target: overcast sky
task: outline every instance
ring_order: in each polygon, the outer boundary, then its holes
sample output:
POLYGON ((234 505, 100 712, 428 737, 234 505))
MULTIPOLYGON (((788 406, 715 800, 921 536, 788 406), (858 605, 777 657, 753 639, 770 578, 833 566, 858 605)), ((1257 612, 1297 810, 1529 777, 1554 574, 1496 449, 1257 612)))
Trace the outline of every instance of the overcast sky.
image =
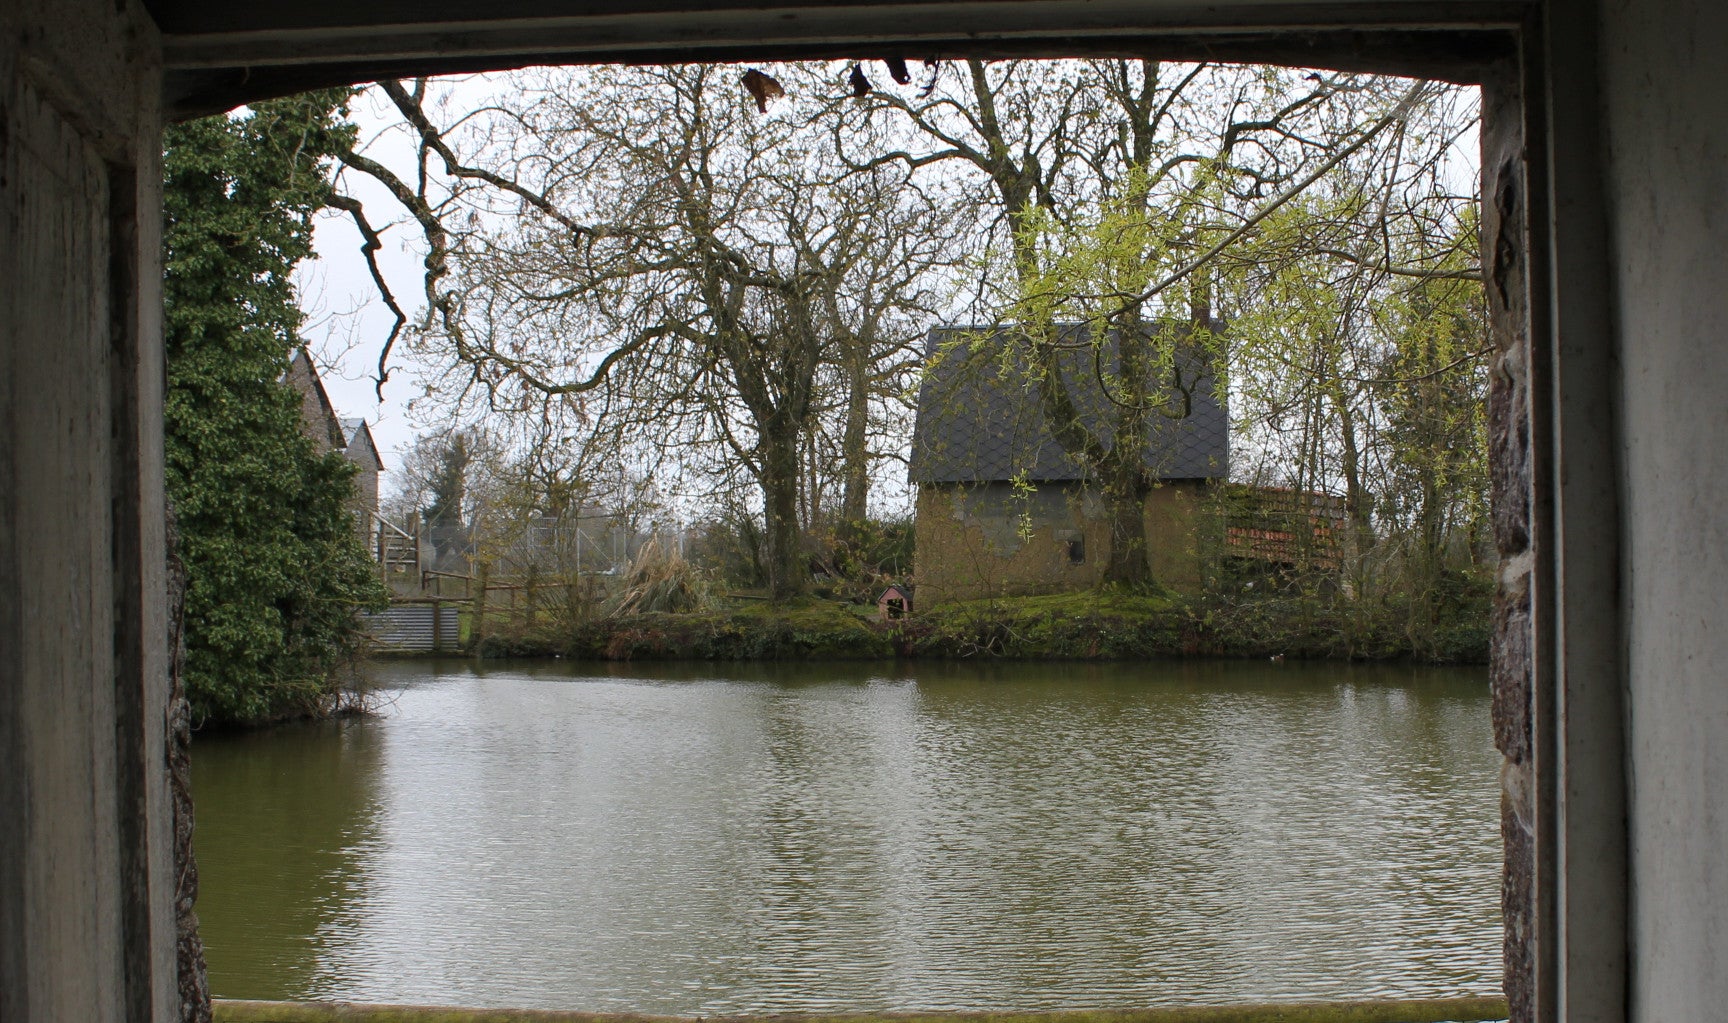
MULTIPOLYGON (((315 222, 315 260, 303 263, 297 273, 297 285, 308 319, 303 331, 339 416, 367 419, 385 465, 384 493, 392 487, 390 474, 415 436, 435 426, 410 419, 408 402, 422 390, 412 363, 407 360, 405 349, 398 348, 391 360, 392 374, 380 403, 374 387, 378 356, 394 319, 377 294, 360 250, 361 237, 346 213, 326 209, 315 222)), ((402 222, 403 211, 376 182, 362 174, 344 178, 344 191, 362 198, 374 228, 382 230, 384 245, 378 260, 400 304, 413 317, 421 305, 423 262, 413 243, 420 237, 414 224, 402 222)), ((389 100, 369 92, 357 97, 352 112, 367 153, 392 167, 412 166, 414 151, 389 100)), ((484 75, 456 81, 451 87, 478 100, 493 88, 484 75)))

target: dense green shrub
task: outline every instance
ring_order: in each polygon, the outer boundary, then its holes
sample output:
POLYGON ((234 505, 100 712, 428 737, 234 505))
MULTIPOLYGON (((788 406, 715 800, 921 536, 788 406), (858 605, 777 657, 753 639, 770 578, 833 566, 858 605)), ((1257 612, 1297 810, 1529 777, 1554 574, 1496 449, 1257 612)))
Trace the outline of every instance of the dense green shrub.
POLYGON ((319 457, 300 429, 300 397, 282 382, 303 319, 290 285, 293 267, 310 253, 312 216, 328 196, 327 155, 346 130, 336 120, 345 92, 331 91, 256 105, 245 118, 214 117, 171 126, 166 133, 164 200, 167 490, 176 515, 178 558, 186 580, 181 619, 185 651, 184 680, 197 723, 252 723, 327 710, 338 695, 337 670, 359 647, 358 610, 381 606, 386 597, 344 505, 353 491, 353 468, 336 452, 319 457))
POLYGON ((906 624, 904 645, 909 653, 925 656, 997 656, 1013 658, 1057 658, 1112 659, 1177 655, 1191 642, 1186 611, 1180 600, 1166 594, 1123 588, 1050 595, 979 600, 946 605, 921 613, 906 624))

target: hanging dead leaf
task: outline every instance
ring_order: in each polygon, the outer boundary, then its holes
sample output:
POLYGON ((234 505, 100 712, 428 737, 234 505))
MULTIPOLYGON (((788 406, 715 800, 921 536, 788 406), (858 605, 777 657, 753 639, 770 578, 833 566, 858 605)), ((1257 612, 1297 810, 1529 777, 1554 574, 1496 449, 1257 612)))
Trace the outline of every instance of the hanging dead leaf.
POLYGON ((862 69, 861 64, 854 64, 851 69, 848 80, 853 98, 863 98, 871 92, 872 86, 862 69))
POLYGON ((922 62, 930 77, 919 91, 918 98, 923 99, 929 97, 934 91, 940 71, 940 62, 934 59, 927 59, 922 62))
POLYGON ((900 58, 887 58, 884 62, 893 81, 900 85, 908 85, 911 81, 911 75, 905 60, 900 58))
POLYGON ((754 99, 760 113, 766 114, 770 100, 782 98, 786 95, 784 88, 775 78, 757 69, 752 68, 746 71, 742 77, 742 84, 754 99))

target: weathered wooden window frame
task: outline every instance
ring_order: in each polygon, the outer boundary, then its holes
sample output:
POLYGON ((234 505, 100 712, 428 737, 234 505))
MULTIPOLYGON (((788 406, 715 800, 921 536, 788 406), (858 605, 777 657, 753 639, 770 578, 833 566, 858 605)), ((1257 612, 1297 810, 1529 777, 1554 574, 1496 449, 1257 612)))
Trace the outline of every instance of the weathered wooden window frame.
POLYGON ((1620 1020, 1626 1015, 1627 916, 1626 781, 1622 708, 1623 667, 1618 582, 1620 519, 1614 424, 1613 364, 1593 2, 1544 20, 1537 4, 1433 1, 1225 7, 1200 14, 1114 7, 1125 26, 1117 37, 1069 35, 1064 12, 1087 4, 1026 3, 1028 30, 1015 38, 966 36, 967 3, 929 4, 929 17, 959 26, 947 42, 905 41, 904 14, 872 14, 867 6, 835 9, 824 40, 764 43, 740 39, 697 46, 645 14, 644 41, 587 43, 577 30, 537 35, 542 51, 492 48, 508 37, 444 26, 436 54, 424 49, 425 31, 408 26, 401 41, 339 31, 237 47, 233 41, 166 43, 169 111, 184 116, 300 89, 378 77, 480 70, 531 64, 852 56, 889 49, 985 56, 1136 55, 1326 66, 1474 82, 1483 85, 1483 253, 1497 348, 1490 405, 1495 527, 1503 563, 1495 610, 1493 675, 1496 741, 1504 755, 1506 988, 1516 1020, 1620 1020), (239 66, 247 73, 224 78, 219 69, 239 66))

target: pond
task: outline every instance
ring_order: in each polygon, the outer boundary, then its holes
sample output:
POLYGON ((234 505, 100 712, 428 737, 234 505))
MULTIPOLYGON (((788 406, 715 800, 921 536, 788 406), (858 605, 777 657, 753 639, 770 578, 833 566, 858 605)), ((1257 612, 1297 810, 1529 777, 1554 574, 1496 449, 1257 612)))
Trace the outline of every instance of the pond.
POLYGON ((378 666, 383 704, 375 717, 197 738, 193 751, 202 921, 214 993, 229 998, 320 998, 692 1015, 843 1010, 1037 1010, 1259 1000, 1496 994, 1500 986, 1498 786, 1484 670, 1224 662, 973 664, 580 665, 413 662, 378 666))

